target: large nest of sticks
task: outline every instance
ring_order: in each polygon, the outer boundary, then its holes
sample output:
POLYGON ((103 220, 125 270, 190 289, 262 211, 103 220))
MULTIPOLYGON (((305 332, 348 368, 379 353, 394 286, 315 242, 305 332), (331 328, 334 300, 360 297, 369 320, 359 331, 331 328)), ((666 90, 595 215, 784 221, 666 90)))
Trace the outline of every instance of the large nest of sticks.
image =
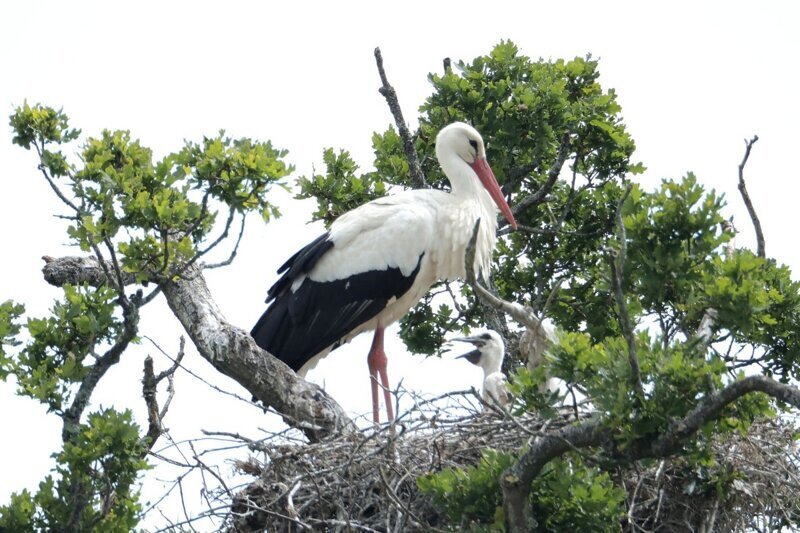
MULTIPOLYGON (((394 433, 386 428, 310 444, 265 441, 249 445, 258 455, 236 465, 242 471, 257 479, 234 497, 230 531, 296 531, 308 529, 338 531, 427 531, 454 526, 417 486, 418 477, 450 467, 475 466, 486 448, 508 452, 518 452, 543 432, 554 430, 588 416, 566 408, 554 418, 544 419, 531 412, 517 417, 496 412, 485 413, 475 392, 448 395, 447 401, 417 402, 417 407, 399 418, 394 433)), ((724 491, 712 490, 707 470, 677 457, 645 465, 620 465, 612 475, 627 491, 627 515, 620 518, 620 531, 719 531, 770 530, 797 517, 800 482, 800 455, 794 441, 794 426, 788 422, 773 420, 755 423, 747 435, 735 433, 716 440, 712 446, 717 461, 713 471, 736 472, 724 491)))

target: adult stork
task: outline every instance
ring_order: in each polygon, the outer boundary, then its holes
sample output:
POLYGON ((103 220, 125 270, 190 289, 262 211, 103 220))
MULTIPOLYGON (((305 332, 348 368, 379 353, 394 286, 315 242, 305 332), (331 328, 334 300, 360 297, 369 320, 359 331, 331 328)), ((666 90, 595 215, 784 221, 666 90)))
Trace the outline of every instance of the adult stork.
POLYGON ((474 128, 464 123, 453 123, 442 129, 436 138, 436 156, 451 185, 450 193, 437 190, 410 190, 374 200, 340 216, 325 233, 290 257, 278 270, 280 277, 268 291, 267 303, 271 303, 251 332, 258 345, 303 375, 332 350, 364 331, 375 331, 367 360, 371 378, 373 421, 379 423, 378 377, 382 385, 388 420, 393 421, 393 415, 384 345, 384 329, 399 319, 439 280, 451 280, 465 276, 465 252, 477 219, 482 220, 476 243, 475 263, 476 271, 488 272, 494 246, 497 226, 495 204, 514 229, 516 222, 487 161, 483 139, 474 128))
POLYGON ((450 342, 458 341, 472 344, 476 349, 458 357, 467 359, 471 363, 482 368, 484 375, 482 391, 482 397, 485 404, 494 403, 503 406, 508 405, 512 399, 505 375, 501 372, 501 368, 505 352, 504 342, 497 332, 490 330, 484 333, 474 336, 454 338, 450 342))

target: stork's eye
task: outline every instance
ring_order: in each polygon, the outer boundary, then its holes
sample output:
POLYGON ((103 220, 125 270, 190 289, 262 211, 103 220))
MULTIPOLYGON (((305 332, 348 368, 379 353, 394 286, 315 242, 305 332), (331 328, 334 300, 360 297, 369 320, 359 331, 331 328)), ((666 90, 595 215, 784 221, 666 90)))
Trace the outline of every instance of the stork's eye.
POLYGON ((476 152, 477 154, 478 148, 478 144, 476 140, 470 138, 469 143, 476 152))

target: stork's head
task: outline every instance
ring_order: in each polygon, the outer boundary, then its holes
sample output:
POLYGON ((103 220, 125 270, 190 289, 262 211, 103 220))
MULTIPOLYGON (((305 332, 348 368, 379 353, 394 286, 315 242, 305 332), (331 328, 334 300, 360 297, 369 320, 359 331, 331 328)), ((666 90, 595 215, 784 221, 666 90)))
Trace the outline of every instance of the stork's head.
POLYGON ((481 367, 486 375, 500 371, 504 357, 505 347, 501 336, 496 332, 491 329, 483 333, 467 337, 462 337, 451 339, 451 341, 467 342, 473 345, 476 349, 458 357, 467 359, 471 363, 481 367))
POLYGON ((483 139, 476 129, 466 123, 455 122, 442 129, 437 136, 436 145, 436 153, 439 161, 452 184, 454 176, 448 172, 449 163, 453 160, 461 160, 469 166, 480 181, 511 226, 516 229, 517 225, 511 210, 506 201, 490 166, 487 161, 483 139))

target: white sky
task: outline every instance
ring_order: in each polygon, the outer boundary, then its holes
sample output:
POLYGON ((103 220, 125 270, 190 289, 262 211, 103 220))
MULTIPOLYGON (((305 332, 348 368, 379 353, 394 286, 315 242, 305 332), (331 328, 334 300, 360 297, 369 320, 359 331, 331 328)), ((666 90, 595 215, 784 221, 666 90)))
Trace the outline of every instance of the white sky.
MULTIPOLYGON (((197 140, 224 127, 230 135, 267 139, 286 149, 300 176, 320 167, 323 147, 348 148, 363 168, 371 164, 371 132, 384 130, 392 120, 379 88, 372 50, 380 45, 390 80, 396 88, 407 119, 415 126, 416 109, 430 92, 426 74, 441 71, 443 57, 469 60, 490 50, 501 38, 512 38, 527 56, 568 59, 589 52, 600 58, 601 84, 617 89, 625 120, 638 146, 636 155, 649 169, 640 180, 647 185, 694 170, 703 184, 726 194, 740 234, 738 245, 753 246, 753 233, 735 185, 746 136, 760 135, 747 167, 748 186, 765 230, 768 254, 800 271, 797 237, 791 222, 800 189, 796 162, 800 40, 796 27, 800 10, 791 2, 670 2, 667 8, 648 2, 401 2, 384 9, 378 2, 224 2, 17 2, 0 3, 0 109, 6 117, 25 99, 63 108, 84 134, 97 135, 102 128, 128 129, 159 156, 180 148, 184 139, 197 140)), ((0 128, 0 249, 3 255, 0 298, 25 302, 29 316, 42 316, 61 292, 43 283, 40 256, 79 253, 63 247, 65 224, 51 215, 63 211, 39 174, 32 154, 12 145, 9 127, 0 128)), ((279 194, 285 217, 266 226, 253 216, 235 265, 207 275, 216 300, 232 322, 248 330, 263 310, 263 299, 280 262, 320 232, 319 225, 305 225, 312 206, 279 194)), ((0 384, 0 426, 8 437, 0 440, 0 503, 21 488, 33 489, 52 466, 49 455, 60 447, 60 422, 31 400, 15 397, 12 384, 0 384)), ((166 422, 177 439, 197 435, 200 429, 237 431, 254 436, 267 422, 259 411, 214 392, 182 372, 176 379, 177 394, 166 422)), ((395 340, 389 343, 390 379, 429 393, 479 386, 481 372, 465 363, 408 356, 395 340)), ((331 356, 311 375, 351 412, 366 413, 370 407, 365 357, 370 340, 364 336, 331 356)), ((93 405, 129 407, 146 422, 140 384, 143 357, 150 352, 162 369, 168 362, 147 344, 129 351, 94 393, 93 405)), ((160 301, 145 310, 141 329, 174 354, 181 329, 160 301)), ((234 382, 218 374, 191 349, 186 365, 221 387, 247 395, 234 382)), ((145 495, 157 495, 156 483, 145 485, 145 495)))

